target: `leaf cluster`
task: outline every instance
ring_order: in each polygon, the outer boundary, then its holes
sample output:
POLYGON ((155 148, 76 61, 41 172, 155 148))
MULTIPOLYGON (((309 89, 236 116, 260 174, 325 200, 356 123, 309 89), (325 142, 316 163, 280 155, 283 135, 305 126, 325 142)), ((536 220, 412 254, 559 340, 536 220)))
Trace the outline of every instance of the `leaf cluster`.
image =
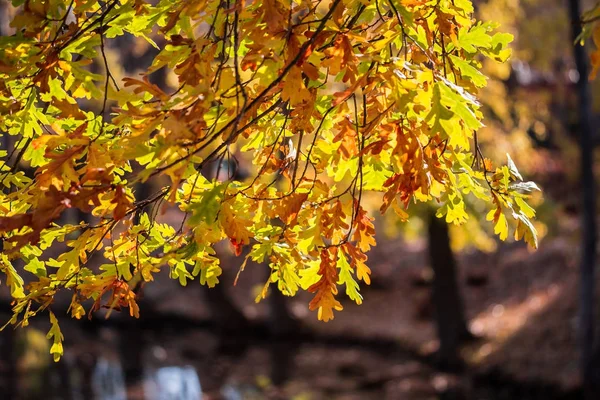
MULTIPOLYGON (((511 35, 496 32, 495 24, 475 21, 470 0, 319 0, 189 1, 161 0, 152 5, 142 0, 13 1, 20 11, 12 23, 19 33, 0 39, 0 130, 17 139, 13 148, 1 155, 0 180, 6 190, 0 195, 0 231, 4 245, 1 268, 14 299, 13 324, 26 325, 30 317, 51 307, 57 292, 72 291, 70 314, 76 319, 100 309, 127 309, 132 316, 138 316, 136 288, 165 268, 183 285, 195 278, 212 288, 222 272, 214 247, 220 241, 229 240, 238 256, 248 247, 247 259, 267 264, 271 273, 258 299, 265 297, 270 284, 289 297, 304 289, 315 294, 309 306, 325 322, 342 308, 338 291, 341 286, 349 298, 360 304, 359 282, 371 282, 366 253, 376 244, 373 219, 361 204, 364 192, 380 193, 382 213, 391 208, 406 220, 410 217, 410 204, 434 200, 442 204, 438 215, 457 225, 467 220, 464 198, 469 194, 491 206, 490 216, 501 239, 507 238, 509 221, 515 228, 515 237, 537 247, 536 233, 530 220, 535 214, 525 201, 534 184, 524 182, 513 162, 493 169, 476 144, 476 132, 483 124, 476 90, 487 83, 479 68, 482 57, 502 62, 509 58, 511 35), (132 34, 160 50, 143 76, 115 81, 105 55, 114 38, 132 34), (150 78, 163 68, 177 81, 177 88, 158 87, 150 78), (167 182, 159 191, 141 199, 134 188, 146 182, 167 182), (65 224, 60 217, 70 208, 85 216, 78 224, 65 224), (157 218, 163 209, 178 209, 179 221, 160 222, 157 218), (246 170, 242 180, 223 164, 246 170), (13 265, 20 259, 25 263, 25 272, 18 272, 13 265), (88 261, 97 253, 103 260, 98 267, 88 261), (50 257, 52 248, 66 249, 56 258, 50 257), (92 65, 104 66, 103 74, 94 74, 92 65), (29 284, 20 276, 27 272, 29 284)), ((55 315, 50 313, 54 357, 60 356, 62 338, 55 315)))

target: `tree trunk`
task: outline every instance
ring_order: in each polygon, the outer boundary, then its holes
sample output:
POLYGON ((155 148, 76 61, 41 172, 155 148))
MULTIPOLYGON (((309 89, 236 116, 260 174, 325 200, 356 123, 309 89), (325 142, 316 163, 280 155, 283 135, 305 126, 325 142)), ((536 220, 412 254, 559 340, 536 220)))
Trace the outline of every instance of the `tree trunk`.
POLYGON ((8 326, 0 335, 0 356, 2 360, 1 369, 0 368, 2 380, 0 386, 1 393, 9 399, 18 398, 18 385, 17 354, 15 350, 16 342, 15 338, 16 332, 13 326, 8 326))
POLYGON ((461 342, 470 336, 466 323, 463 307, 463 303, 457 281, 456 263, 450 245, 449 231, 446 222, 436 217, 434 211, 430 214, 429 229, 429 258, 434 274, 432 289, 432 300, 434 307, 434 317, 440 345, 437 356, 440 368, 450 371, 460 369, 462 364, 459 352, 461 342))
MULTIPOLYGON (((579 135, 582 196, 581 232, 582 242, 580 272, 580 318, 579 323, 581 347, 581 369, 584 394, 586 399, 600 399, 600 374, 598 348, 594 353, 594 274, 596 250, 596 233, 595 196, 593 166, 592 119, 591 94, 588 82, 589 73, 587 55, 584 47, 577 44, 574 47, 574 56, 579 76, 577 87, 579 106, 580 131, 579 135)), ((569 0, 569 10, 572 29, 572 39, 575 40, 581 34, 581 6, 579 0, 569 0)))
MULTIPOLYGON (((123 370, 124 377, 127 390, 132 387, 142 382, 143 377, 144 353, 145 343, 143 335, 143 331, 138 320, 128 321, 127 328, 119 332, 119 338, 120 360, 123 370)), ((129 318, 129 316, 124 317, 129 318)))
POLYGON ((270 337, 271 369, 271 379, 274 385, 281 386, 289 379, 293 362, 293 358, 295 353, 294 338, 300 334, 301 327, 297 319, 291 316, 288 310, 286 298, 276 287, 272 287, 268 298, 269 306, 268 328, 270 337))
POLYGON ((298 335, 300 332, 301 327, 298 320, 293 317, 288 310, 286 296, 281 293, 276 287, 272 287, 271 292, 268 297, 269 309, 269 313, 268 326, 270 334, 275 337, 291 336, 298 335))
POLYGON ((217 329, 224 334, 234 334, 242 332, 250 326, 249 322, 241 311, 233 303, 225 287, 226 282, 221 282, 212 288, 202 285, 200 285, 208 302, 212 317, 217 329))

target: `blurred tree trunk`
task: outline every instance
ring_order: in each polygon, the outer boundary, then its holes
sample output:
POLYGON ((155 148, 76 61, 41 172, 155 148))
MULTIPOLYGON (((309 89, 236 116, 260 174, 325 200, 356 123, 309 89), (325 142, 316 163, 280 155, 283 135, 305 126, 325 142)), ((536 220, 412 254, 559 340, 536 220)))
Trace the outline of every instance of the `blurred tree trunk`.
MULTIPOLYGON (((145 344, 143 340, 143 331, 137 320, 132 323, 128 324, 128 328, 121 332, 121 339, 120 343, 121 351, 121 361, 127 389, 142 381, 144 372, 144 356, 145 344)), ((122 37, 122 43, 119 44, 126 50, 121 53, 124 69, 129 73, 133 73, 140 65, 144 66, 149 64, 150 60, 155 56, 156 49, 151 48, 140 56, 136 56, 133 51, 135 38, 131 37, 122 37)), ((136 201, 142 201, 150 198, 153 194, 154 188, 150 182, 140 182, 135 185, 134 190, 136 201)), ((164 68, 154 74, 150 75, 150 81, 166 91, 166 71, 164 68)), ((142 309, 148 309, 153 305, 143 298, 139 298, 138 303, 142 309)), ((139 223, 141 212, 135 214, 135 223, 139 223)), ((149 209, 142 209, 143 212, 149 213, 149 209)), ((137 168, 144 169, 143 165, 137 168)))
MULTIPOLYGON (((581 233, 582 241, 580 273, 580 318, 579 323, 581 346, 581 368, 584 393, 584 397, 589 400, 600 398, 600 356, 598 347, 594 348, 594 275, 597 239, 595 193, 593 167, 592 116, 592 106, 591 93, 588 81, 589 72, 587 55, 584 47, 575 43, 574 50, 574 57, 579 76, 577 84, 577 90, 579 105, 580 130, 579 135, 582 196, 581 233)), ((581 32, 581 5, 579 0, 569 0, 569 10, 572 29, 572 38, 574 42, 581 32)))
MULTIPOLYGON (((125 324, 125 328, 119 332, 119 344, 120 360, 123 370, 125 384, 128 389, 143 381, 144 351, 145 343, 142 328, 138 320, 132 320, 125 324)), ((144 306, 140 304, 140 308, 144 309, 144 306)), ((129 319, 129 316, 124 317, 129 319)))
MULTIPOLYGON (((125 325, 126 328, 119 332, 120 336, 119 347, 120 345, 120 361, 122 366, 127 388, 131 387, 142 381, 143 377, 144 344, 143 331, 139 320, 132 319, 127 321, 125 325)), ((135 185, 134 190, 136 201, 147 199, 151 196, 151 185, 148 182, 144 183, 139 183, 135 185)), ((152 306, 151 302, 142 297, 136 297, 140 309, 150 311, 152 306)), ((134 219, 135 224, 139 223, 140 213, 136 213, 134 219)), ((140 287, 132 289, 136 292, 140 287)))
POLYGON ((440 345, 437 356, 440 368, 452 371, 459 369, 463 365, 459 354, 461 342, 471 336, 466 323, 463 304, 457 280, 457 271, 455 259, 450 246, 450 240, 448 226, 445 221, 436 217, 433 210, 429 217, 428 235, 429 239, 429 258, 434 275, 432 289, 432 300, 434 308, 434 318, 440 345))
POLYGON ((14 327, 10 326, 1 332, 0 341, 0 356, 2 360, 2 367, 0 370, 0 375, 2 378, 2 382, 0 389, 2 396, 8 399, 16 399, 18 396, 18 386, 17 355, 15 350, 16 342, 15 338, 16 334, 14 327))
MULTIPOLYGON (((220 257, 223 267, 223 274, 220 279, 220 283, 211 288, 205 285, 200 285, 200 289, 203 293, 210 309, 212 319, 218 331, 225 333, 231 333, 242 332, 250 325, 248 320, 243 313, 234 304, 229 293, 227 292, 226 285, 231 285, 231 283, 225 283, 226 279, 225 275, 227 268, 225 268, 227 262, 231 262, 231 257, 220 257)), ((222 165, 213 162, 204 165, 201 172, 203 176, 210 180, 226 180, 231 172, 232 166, 228 164, 222 165)), ((218 244, 214 247, 218 255, 222 255, 226 250, 224 244, 218 244)), ((236 175, 240 171, 233 170, 236 175)), ((235 176, 234 179, 239 179, 239 176, 235 176)))
POLYGON ((77 399, 94 399, 93 382, 92 384, 93 376, 93 372, 96 361, 96 358, 90 353, 85 353, 76 359, 74 365, 77 371, 77 383, 75 386, 76 393, 78 394, 77 399))
POLYGON ((212 288, 204 285, 200 285, 206 297, 211 312, 212 318, 215 323, 217 330, 224 333, 240 333, 249 327, 249 323, 245 316, 231 301, 230 296, 227 292, 225 287, 226 283, 221 282, 212 288))
MULTIPOLYGON (((273 287, 268 297, 269 309, 268 329, 272 337, 284 337, 298 334, 301 328, 299 322, 290 313, 287 306, 286 296, 282 294, 279 290, 273 287)), ((266 268, 270 268, 267 265, 266 268)))
POLYGON ((271 379, 274 385, 281 386, 288 380, 289 380, 295 352, 294 339, 300 333, 301 327, 298 321, 290 313, 287 306, 286 297, 277 288, 272 287, 271 292, 268 297, 269 307, 268 329, 271 337, 270 343, 271 361, 271 379))
MULTIPOLYGON (((270 348, 271 352, 271 379, 274 385, 280 387, 290 378, 294 355, 295 352, 293 343, 294 339, 301 333, 301 325, 299 321, 291 315, 288 309, 286 296, 273 284, 268 297, 269 313, 267 324, 269 333, 271 340, 270 348)), ((276 185, 281 191, 281 186, 282 174, 278 176, 276 185)), ((264 265, 267 272, 267 278, 271 273, 268 260, 264 265)), ((283 154, 278 152, 278 157, 283 158, 283 154)), ((279 226, 283 226, 282 222, 279 226)))

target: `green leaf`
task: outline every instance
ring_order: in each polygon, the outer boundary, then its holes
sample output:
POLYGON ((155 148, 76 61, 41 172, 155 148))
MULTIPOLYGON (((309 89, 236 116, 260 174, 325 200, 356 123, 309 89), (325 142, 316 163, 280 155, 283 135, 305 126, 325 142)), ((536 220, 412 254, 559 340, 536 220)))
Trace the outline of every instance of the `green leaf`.
POLYGON ((359 292, 359 286, 355 279, 353 278, 352 273, 353 271, 345 255, 341 252, 338 252, 337 266, 340 270, 338 284, 344 284, 346 288, 346 292, 347 296, 358 304, 362 304, 363 297, 359 292))
POLYGON ((192 258, 200 249, 198 245, 195 241, 191 241, 177 251, 177 255, 182 259, 186 260, 192 258))
POLYGON ((430 125, 432 133, 441 133, 443 138, 451 137, 454 130, 454 126, 451 121, 453 114, 447 107, 442 104, 441 99, 440 87, 436 84, 433 88, 433 92, 431 110, 425 119, 430 125))
POLYGON ((499 32, 495 34, 492 38, 491 46, 487 53, 491 55, 496 61, 503 62, 507 61, 513 51, 509 48, 507 48, 508 44, 512 42, 514 38, 513 34, 499 32))
POLYGON ((274 241, 266 241, 264 242, 260 242, 253 245, 251 251, 249 253, 253 261, 260 263, 264 262, 265 260, 273 251, 274 241))
POLYGON ((11 295, 14 298, 20 298, 25 297, 24 288, 23 286, 24 282, 23 278, 19 275, 8 258, 5 254, 0 254, 0 270, 5 273, 6 279, 6 285, 10 287, 11 295))
POLYGON ((468 78, 475 86, 480 87, 484 87, 487 82, 487 78, 478 70, 474 67, 468 62, 460 58, 453 55, 449 55, 453 65, 459 69, 461 74, 463 78, 468 78))
POLYGON ((469 30, 465 28, 461 28, 459 32, 458 39, 458 46, 464 50, 470 53, 474 53, 478 51, 478 48, 489 48, 492 43, 492 37, 487 33, 489 28, 486 24, 480 24, 473 27, 469 30))
POLYGON ((187 210, 192 212, 192 215, 189 219, 188 223, 192 226, 198 225, 201 222, 206 222, 210 224, 214 223, 221 205, 221 201, 223 197, 226 188, 226 184, 215 184, 213 187, 199 194, 195 191, 192 199, 192 203, 189 205, 187 210))
POLYGON ((37 257, 32 258, 34 259, 29 260, 29 262, 25 265, 24 270, 25 270, 39 277, 46 277, 47 273, 44 262, 39 260, 37 257))
POLYGON ((185 287, 188 279, 193 280, 192 274, 187 270, 186 261, 184 260, 174 260, 172 259, 168 261, 171 266, 170 275, 171 279, 178 279, 180 284, 185 287))
MULTIPOLYGON (((449 108, 449 110, 461 119, 465 123, 466 132, 458 127, 455 128, 455 134, 461 134, 469 137, 472 136, 472 132, 483 126, 481 122, 477 117, 471 107, 478 104, 471 95, 459 87, 447 81, 437 82, 435 86, 439 87, 441 98, 441 104, 449 108)), ((453 137, 449 135, 451 139, 455 139, 455 143, 460 143, 463 148, 468 148, 468 143, 465 144, 466 139, 453 137)))
POLYGON ((214 287, 219 281, 218 277, 221 275, 222 271, 221 267, 219 265, 219 259, 214 258, 209 262, 202 259, 196 261, 195 267, 192 273, 196 277, 200 272, 200 282, 202 285, 206 285, 210 288, 214 287))
POLYGON ((516 204, 519 208, 521 212, 522 213, 528 218, 532 218, 534 217, 536 213, 534 209, 524 200, 519 197, 515 197, 515 202, 516 204))

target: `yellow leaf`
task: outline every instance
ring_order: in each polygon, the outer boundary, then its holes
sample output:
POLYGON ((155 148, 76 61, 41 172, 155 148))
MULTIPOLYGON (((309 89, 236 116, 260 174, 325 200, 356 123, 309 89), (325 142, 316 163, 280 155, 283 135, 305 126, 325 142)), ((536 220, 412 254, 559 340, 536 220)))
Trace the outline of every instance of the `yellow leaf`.
POLYGON ((53 356, 54 361, 58 362, 63 354, 63 345, 62 343, 64 339, 63 335, 58 324, 58 321, 52 311, 49 312, 51 327, 46 337, 53 340, 53 343, 51 347, 50 352, 53 356))
POLYGON ((499 237, 502 241, 506 240, 508 236, 508 223, 504 213, 500 213, 497 221, 495 225, 494 231, 499 237))

